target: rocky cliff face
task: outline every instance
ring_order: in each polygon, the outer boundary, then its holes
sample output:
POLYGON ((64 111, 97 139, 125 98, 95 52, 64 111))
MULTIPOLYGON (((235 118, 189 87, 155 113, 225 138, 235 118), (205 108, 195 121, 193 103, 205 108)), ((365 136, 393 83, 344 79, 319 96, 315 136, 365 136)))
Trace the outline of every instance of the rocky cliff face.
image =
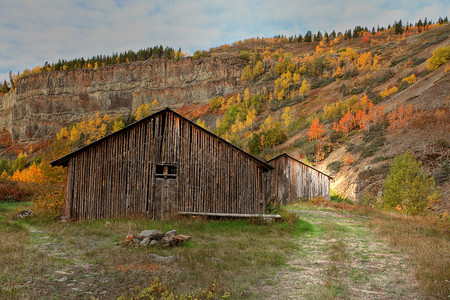
POLYGON ((114 65, 96 69, 71 70, 38 74, 20 79, 14 92, 4 96, 0 97, 0 130, 5 129, 10 132, 14 140, 21 141, 30 141, 49 136, 57 132, 63 127, 80 120, 84 116, 91 115, 97 112, 101 114, 124 114, 133 111, 142 104, 158 99, 161 107, 178 107, 191 104, 195 102, 204 102, 214 97, 231 93, 239 90, 239 80, 244 65, 240 60, 212 58, 195 60, 188 58, 179 61, 167 60, 152 60, 141 62, 114 65))

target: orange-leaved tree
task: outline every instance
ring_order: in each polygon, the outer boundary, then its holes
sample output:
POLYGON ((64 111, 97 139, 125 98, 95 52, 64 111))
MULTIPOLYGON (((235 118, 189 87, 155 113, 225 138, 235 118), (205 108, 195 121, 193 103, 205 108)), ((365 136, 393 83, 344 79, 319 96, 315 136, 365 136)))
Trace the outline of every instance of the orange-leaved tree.
POLYGON ((317 117, 313 122, 308 132, 309 141, 315 140, 319 139, 323 135, 325 131, 323 127, 323 124, 319 124, 319 120, 317 117))

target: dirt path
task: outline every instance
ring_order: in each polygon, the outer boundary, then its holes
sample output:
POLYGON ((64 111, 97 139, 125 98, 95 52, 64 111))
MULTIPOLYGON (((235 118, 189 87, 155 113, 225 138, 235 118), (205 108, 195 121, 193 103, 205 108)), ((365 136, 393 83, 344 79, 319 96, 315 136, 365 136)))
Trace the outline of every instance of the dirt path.
POLYGON ((31 241, 30 246, 44 255, 48 255, 54 264, 54 267, 50 269, 51 273, 44 273, 39 277, 29 283, 34 285, 41 296, 65 299, 74 299, 78 298, 83 299, 89 298, 94 295, 105 294, 107 291, 97 284, 102 275, 93 265, 80 258, 83 253, 72 248, 68 245, 51 236, 51 234, 31 225, 24 225, 29 231, 31 241))
POLYGON ((291 258, 286 268, 270 277, 261 286, 255 287, 266 295, 265 299, 389 299, 423 299, 424 297, 420 292, 411 267, 406 264, 406 258, 399 253, 394 251, 385 243, 376 239, 365 225, 367 218, 342 211, 308 210, 303 209, 294 211, 304 220, 314 225, 314 231, 298 237, 299 250, 291 258))

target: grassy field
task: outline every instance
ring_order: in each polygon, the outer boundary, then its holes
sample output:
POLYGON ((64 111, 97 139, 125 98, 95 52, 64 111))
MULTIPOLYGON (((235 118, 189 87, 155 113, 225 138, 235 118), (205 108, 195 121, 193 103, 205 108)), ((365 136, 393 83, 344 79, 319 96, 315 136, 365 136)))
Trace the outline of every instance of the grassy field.
POLYGON ((181 219, 165 222, 156 222, 143 219, 125 220, 102 220, 83 222, 66 223, 36 218, 19 219, 15 217, 17 212, 15 204, 0 202, 0 238, 2 242, 0 248, 0 294, 9 298, 88 298, 92 296, 107 299, 129 294, 135 286, 145 287, 157 276, 169 288, 178 293, 186 293, 195 291, 199 288, 207 289, 216 281, 218 294, 231 293, 232 298, 258 297, 250 293, 251 285, 287 263, 288 256, 298 249, 293 237, 298 236, 309 229, 304 222, 293 223, 259 224, 260 220, 229 220, 181 219), (180 233, 192 236, 192 240, 187 242, 182 247, 170 248, 162 247, 137 248, 124 243, 126 235, 137 233, 145 229, 157 229, 165 231, 175 229, 180 233), (150 263, 147 257, 151 252, 160 255, 181 254, 182 260, 169 265, 150 263))
POLYGON ((87 299, 91 297, 109 299, 132 294, 135 287, 144 288, 157 278, 170 290, 179 293, 195 292, 200 288, 207 290, 214 284, 218 298, 230 294, 229 299, 315 299, 446 298, 450 292, 448 282, 450 266, 448 261, 450 244, 448 227, 425 218, 413 218, 376 212, 359 212, 299 204, 290 205, 288 209, 300 217, 299 221, 263 224, 258 220, 232 220, 180 219, 164 222, 156 222, 143 219, 135 220, 103 220, 67 223, 37 218, 17 219, 16 215, 19 204, 0 202, 0 298, 23 299, 87 299), (125 235, 137 233, 145 229, 176 230, 180 233, 193 236, 192 240, 177 248, 137 248, 124 243, 125 235), (147 258, 150 253, 161 255, 180 254, 182 259, 172 264, 151 264, 147 258))

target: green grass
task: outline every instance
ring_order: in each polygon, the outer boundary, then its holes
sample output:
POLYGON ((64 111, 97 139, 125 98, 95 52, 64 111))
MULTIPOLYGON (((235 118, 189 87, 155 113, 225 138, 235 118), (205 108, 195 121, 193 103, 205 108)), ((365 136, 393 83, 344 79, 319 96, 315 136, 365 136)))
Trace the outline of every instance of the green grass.
POLYGON ((31 205, 32 202, 8 202, 0 201, 0 213, 8 212, 12 212, 21 209, 27 209, 32 206, 31 205))
POLYGON ((153 221, 145 219, 96 220, 92 221, 64 223, 56 220, 35 217, 22 219, 15 218, 15 212, 20 207, 16 204, 0 202, 0 238, 5 242, 1 248, 0 273, 5 275, 0 280, 4 293, 13 298, 32 294, 34 298, 45 298, 47 293, 59 298, 66 298, 74 294, 72 288, 79 288, 82 297, 94 296, 102 298, 114 298, 123 294, 128 295, 135 286, 146 286, 156 277, 160 278, 166 287, 177 293, 188 293, 200 288, 207 288, 216 280, 218 293, 230 292, 233 299, 246 298, 258 298, 257 292, 248 292, 251 283, 267 276, 287 264, 288 258, 298 247, 294 240, 305 233, 312 230, 312 225, 304 221, 290 218, 290 222, 261 223, 256 220, 210 220, 203 218, 183 218, 166 221, 153 221), (192 240, 186 242, 180 247, 171 248, 160 246, 145 248, 134 247, 124 242, 126 235, 138 233, 146 229, 156 229, 166 231, 176 229, 178 233, 192 235, 192 240), (166 256, 176 254, 182 256, 181 260, 170 266, 150 263, 147 258, 150 253, 166 256), (69 274, 61 276, 58 272, 67 270, 69 274), (69 278, 65 281, 60 281, 63 276, 69 278))

